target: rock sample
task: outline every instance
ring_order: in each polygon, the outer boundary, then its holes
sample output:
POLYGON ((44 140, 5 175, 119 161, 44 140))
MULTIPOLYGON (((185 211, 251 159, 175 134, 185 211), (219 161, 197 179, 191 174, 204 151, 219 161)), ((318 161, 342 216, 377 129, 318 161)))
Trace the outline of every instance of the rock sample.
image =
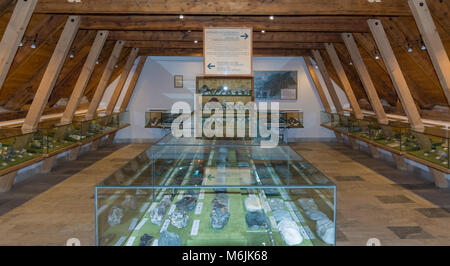
POLYGON ((152 241, 154 237, 149 235, 145 233, 142 237, 141 235, 139 246, 151 246, 152 241))
POLYGON ((313 199, 311 198, 300 198, 302 199, 298 199, 297 201, 301 207, 304 211, 313 210, 317 210, 318 208, 313 199))
POLYGON ((152 223, 157 225, 161 225, 162 221, 166 214, 168 209, 169 209, 171 201, 170 200, 170 196, 164 196, 163 200, 161 201, 155 209, 154 208, 150 214, 151 221, 152 223))
POLYGON ((212 202, 212 210, 210 215, 211 225, 213 229, 218 230, 223 229, 229 220, 230 214, 228 211, 229 201, 229 196, 223 193, 218 193, 212 202))
POLYGON ((269 205, 272 210, 272 211, 279 210, 283 210, 285 205, 283 200, 278 198, 270 198, 268 201, 269 205))
POLYGON ((263 229, 267 227, 268 223, 268 221, 266 216, 263 212, 257 211, 259 212, 250 212, 246 214, 246 222, 249 228, 254 229, 263 229))
POLYGON ((195 208, 197 200, 196 196, 188 195, 184 197, 182 197, 184 198, 176 203, 177 209, 185 211, 191 211, 195 208))
POLYGON ((281 221, 286 219, 288 220, 292 220, 291 216, 288 211, 284 210, 275 210, 274 212, 273 210, 273 215, 277 223, 281 222, 281 221))
POLYGON ((328 217, 322 212, 318 210, 309 210, 305 212, 306 216, 311 219, 311 220, 316 221, 324 219, 328 219, 328 217))
POLYGON ((262 208, 261 202, 259 198, 257 197, 251 196, 253 197, 247 197, 245 200, 245 208, 250 212, 255 212, 261 210, 262 208))
POLYGON ((164 232, 161 232, 160 237, 158 241, 158 246, 181 246, 181 239, 179 235, 175 233, 166 231, 162 231, 164 232))
POLYGON ((124 200, 121 202, 121 206, 125 208, 134 209, 132 210, 136 209, 136 198, 132 195, 126 195, 124 200))
POLYGON ((108 223, 110 226, 114 226, 120 224, 124 214, 123 211, 124 210, 118 207, 114 206, 110 209, 110 212, 108 216, 108 223))
POLYGON ((184 210, 177 210, 173 212, 170 217, 171 224, 177 228, 182 228, 186 227, 188 222, 189 218, 187 214, 184 210))
POLYGON ((285 220, 287 219, 283 220, 278 224, 278 228, 282 236, 282 237, 286 244, 290 246, 295 245, 301 244, 303 240, 303 238, 300 233, 298 229, 297 224, 291 220, 285 220))
POLYGON ((336 243, 335 242, 335 227, 333 222, 327 218, 319 220, 316 223, 316 232, 319 237, 326 243, 331 245, 336 243))

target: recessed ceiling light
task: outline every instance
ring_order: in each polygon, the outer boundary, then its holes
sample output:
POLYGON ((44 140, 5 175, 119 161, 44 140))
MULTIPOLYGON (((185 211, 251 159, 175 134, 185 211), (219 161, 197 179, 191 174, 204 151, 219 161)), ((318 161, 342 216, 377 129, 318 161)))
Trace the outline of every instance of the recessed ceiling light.
POLYGON ((22 47, 23 46, 23 42, 20 42, 19 45, 19 47, 22 47))
POLYGON ((351 63, 350 61, 349 65, 353 65, 352 61, 351 63))
POLYGON ((274 20, 274 16, 272 15, 270 16, 269 17, 270 20, 274 20))
POLYGON ((198 43, 198 40, 194 40, 194 43, 198 43))
POLYGON ((180 14, 179 17, 179 19, 184 19, 184 15, 180 14))
POLYGON ((261 33, 265 33, 265 32, 264 28, 262 31, 261 29, 261 33))
POLYGON ((378 60, 379 58, 378 54, 377 56, 376 54, 375 59, 378 60))

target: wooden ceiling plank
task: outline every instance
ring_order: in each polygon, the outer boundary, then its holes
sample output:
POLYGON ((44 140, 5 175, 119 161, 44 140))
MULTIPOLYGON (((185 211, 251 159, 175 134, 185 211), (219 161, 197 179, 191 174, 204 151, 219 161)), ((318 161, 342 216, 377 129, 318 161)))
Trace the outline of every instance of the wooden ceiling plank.
POLYGON ((312 55, 313 55, 318 67, 326 86, 336 110, 338 114, 343 114, 343 108, 337 94, 333 84, 326 68, 325 64, 319 51, 317 50, 312 50, 312 55))
POLYGON ((330 58, 338 77, 342 84, 342 88, 346 94, 350 104, 357 119, 363 119, 364 115, 362 113, 357 100, 354 93, 340 60, 332 43, 328 43, 324 45, 330 58))
POLYGON ((121 94, 130 72, 137 57, 138 56, 139 48, 132 48, 131 52, 124 67, 119 80, 108 104, 106 110, 106 114, 109 115, 113 113, 118 100, 121 94))
POLYGON ((115 66, 119 58, 125 43, 125 41, 118 40, 116 43, 111 55, 103 72, 102 76, 98 85, 96 89, 93 97, 88 108, 88 110, 85 116, 87 120, 93 119, 96 113, 98 107, 105 91, 108 85, 115 66))
MULTIPOLYGON (((148 48, 167 48, 172 49, 177 48, 198 49, 203 47, 203 42, 199 41, 197 43, 192 41, 127 41, 125 47, 148 48)), ((307 43, 285 42, 256 42, 252 45, 254 49, 305 49, 309 50, 314 49, 324 49, 323 43, 307 43)))
POLYGON ((76 111, 80 101, 83 95, 84 91, 88 84, 93 71, 95 67, 96 62, 103 48, 109 33, 108 31, 99 31, 97 34, 88 56, 87 58, 70 97, 65 110, 61 119, 61 124, 67 124, 71 122, 76 111))
POLYGON ((358 48, 352 34, 350 33, 342 33, 342 37, 349 53, 355 66, 364 88, 369 99, 371 105, 376 115, 377 119, 380 124, 388 124, 388 119, 377 93, 374 85, 368 71, 366 66, 362 58, 358 48))
POLYGON ((214 1, 206 0, 188 0, 184 1, 174 0, 137 1, 131 0, 83 0, 79 2, 75 1, 47 0, 40 0, 35 12, 44 13, 62 13, 85 14, 105 14, 109 13, 120 14, 182 14, 187 15, 191 14, 218 15, 372 15, 409 16, 406 1, 390 0, 385 0, 378 2, 346 0, 283 0, 271 1, 249 0, 214 1))
POLYGON ((432 17, 425 0, 409 0, 408 2, 411 9, 417 25, 419 29, 428 52, 441 84, 443 90, 447 99, 448 104, 450 105, 450 61, 441 39, 439 35, 432 17))
POLYGON ((311 57, 305 57, 304 59, 307 66, 307 69, 312 79, 322 104, 324 108, 325 112, 331 113, 331 109, 326 96, 324 92, 323 88, 320 83, 319 79, 315 71, 311 61, 311 57))
POLYGON ((38 0, 33 0, 25 1, 21 0, 17 2, 15 7, 10 20, 1 40, 0 45, 0 90, 4 82, 11 66, 23 36, 34 10, 38 0))
POLYGON ((58 77, 62 67, 76 35, 81 18, 78 16, 70 16, 68 19, 60 38, 47 67, 38 89, 22 126, 22 131, 26 133, 31 132, 35 130, 51 93, 58 77))
POLYGON ((102 30, 127 30, 178 31, 182 30, 187 31, 202 31, 204 27, 241 27, 244 25, 247 27, 252 27, 254 31, 280 31, 284 32, 289 31, 299 32, 303 31, 312 32, 344 32, 348 31, 357 32, 369 32, 369 28, 365 22, 366 17, 353 17, 350 19, 344 16, 290 16, 278 17, 273 21, 266 16, 187 16, 180 21, 178 15, 164 16, 157 15, 151 16, 84 16, 79 29, 102 30))
POLYGON ((398 96, 402 104, 402 105, 412 127, 417 130, 424 130, 424 125, 422 121, 419 113, 415 104, 412 96, 400 67, 387 37, 386 33, 380 20, 374 19, 370 19, 367 21, 378 48, 388 71, 390 75, 398 96))
POLYGON ((139 61, 133 73, 133 75, 126 92, 120 107, 120 112, 122 112, 126 111, 128 105, 139 78, 145 65, 147 58, 147 56, 141 56, 139 61))

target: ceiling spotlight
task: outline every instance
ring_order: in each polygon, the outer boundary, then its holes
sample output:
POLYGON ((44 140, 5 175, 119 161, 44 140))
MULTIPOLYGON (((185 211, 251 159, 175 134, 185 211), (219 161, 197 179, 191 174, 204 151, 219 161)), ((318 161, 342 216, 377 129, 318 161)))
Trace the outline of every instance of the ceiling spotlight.
POLYGON ((97 66, 99 64, 99 60, 97 58, 96 62, 97 66))
POLYGON ((199 40, 194 40, 194 44, 195 42, 197 45, 198 41, 199 40))
POLYGON ((190 28, 189 30, 187 30, 188 33, 192 33, 191 32, 190 28))
POLYGON ((36 47, 36 44, 33 42, 30 47, 33 49, 37 48, 36 47))
POLYGON ((352 61, 351 63, 350 61, 349 65, 353 65, 352 61))
POLYGON ((74 54, 72 53, 68 56, 72 59, 74 58, 74 54))
POLYGON ((20 42, 19 45, 19 47, 22 47, 23 46, 23 42, 20 42))
POLYGON ((375 54, 375 59, 378 60, 379 60, 379 58, 378 53, 376 56, 375 54))
POLYGON ((317 69, 320 68, 316 65, 314 66, 316 70, 317 69))
POLYGON ((421 48, 421 50, 424 51, 426 50, 426 47, 424 43, 423 42, 422 40, 421 45, 422 43, 421 48))
POLYGON ((270 16, 269 17, 270 20, 274 20, 274 16, 272 15, 270 16))
POLYGON ((414 51, 413 50, 411 46, 409 46, 407 51, 410 53, 414 51))
POLYGON ((116 63, 115 68, 118 68, 118 65, 116 63))
POLYGON ((264 28, 262 31, 261 29, 261 33, 265 33, 265 32, 264 28))
POLYGON ((184 19, 184 15, 180 14, 179 17, 179 19, 184 19))

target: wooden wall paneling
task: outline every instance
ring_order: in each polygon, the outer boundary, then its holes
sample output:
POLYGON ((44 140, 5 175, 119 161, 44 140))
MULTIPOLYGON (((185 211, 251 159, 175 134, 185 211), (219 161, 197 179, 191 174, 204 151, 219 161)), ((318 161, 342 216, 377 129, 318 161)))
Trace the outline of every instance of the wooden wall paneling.
POLYGON ((319 69, 328 91, 331 97, 333 103, 338 114, 339 113, 343 113, 343 109, 333 84, 327 70, 319 51, 317 50, 312 50, 312 53, 319 69))
POLYGON ((342 88, 346 94, 353 111, 356 118, 361 119, 364 117, 359 106, 359 105, 352 88, 345 72, 340 60, 332 43, 326 43, 325 46, 327 52, 335 69, 335 70, 342 85, 342 88))
POLYGON ((448 104, 450 105, 450 61, 437 30, 431 14, 425 0, 408 0, 408 2, 427 49, 429 55, 433 64, 440 81, 443 90, 447 99, 448 104))
POLYGON ((20 41, 21 41, 30 19, 33 12, 37 3, 37 0, 30 0, 26 1, 22 0, 19 0, 16 4, 10 20, 6 29, 0 42, 0 90, 5 80, 19 46, 20 41))
POLYGON ((138 55, 139 49, 140 48, 132 48, 122 72, 119 80, 117 84, 109 102, 106 109, 106 114, 109 115, 113 113, 118 100, 120 96, 124 86, 128 78, 129 74, 138 55))
POLYGON ((428 1, 427 4, 430 11, 432 15, 439 30, 444 30, 440 32, 446 31, 447 35, 450 35, 450 20, 448 16, 449 16, 450 12, 450 2, 448 1, 428 1))
POLYGON ((146 62, 147 58, 146 56, 141 56, 137 65, 132 75, 133 75, 126 92, 120 107, 120 112, 122 112, 126 111, 128 105, 139 78, 144 67, 146 62))
POLYGON ((374 85, 364 62, 352 34, 350 33, 342 33, 342 37, 353 62, 361 80, 372 107, 376 115, 377 119, 380 124, 387 124, 388 122, 387 116, 384 110, 374 85))
POLYGON ((381 55, 393 82, 395 88, 406 113, 408 117, 410 123, 413 128, 420 131, 425 129, 419 113, 412 97, 409 89, 400 67, 396 59, 393 51, 385 32, 382 24, 380 20, 373 19, 369 19, 368 24, 370 28, 381 55))
POLYGON ((121 53, 124 46, 125 41, 117 41, 103 73, 94 95, 91 101, 87 112, 85 118, 88 120, 93 119, 102 98, 105 90, 108 85, 111 78, 112 73, 121 53))
POLYGON ((305 57, 304 59, 307 66, 308 72, 309 72, 312 79, 325 111, 326 112, 331 113, 331 109, 329 104, 325 93, 324 92, 323 88, 320 83, 319 79, 316 73, 311 61, 311 57, 305 57))
POLYGON ((73 90, 65 110, 61 119, 61 124, 67 124, 71 122, 75 113, 89 81, 96 64, 96 62, 103 48, 107 38, 109 31, 99 31, 97 34, 88 56, 85 62, 76 84, 73 90))
POLYGON ((22 126, 22 131, 26 132, 30 132, 34 130, 39 122, 42 113, 57 79, 64 62, 77 32, 80 21, 80 16, 70 16, 67 21, 54 52, 45 72, 28 113, 22 126))

